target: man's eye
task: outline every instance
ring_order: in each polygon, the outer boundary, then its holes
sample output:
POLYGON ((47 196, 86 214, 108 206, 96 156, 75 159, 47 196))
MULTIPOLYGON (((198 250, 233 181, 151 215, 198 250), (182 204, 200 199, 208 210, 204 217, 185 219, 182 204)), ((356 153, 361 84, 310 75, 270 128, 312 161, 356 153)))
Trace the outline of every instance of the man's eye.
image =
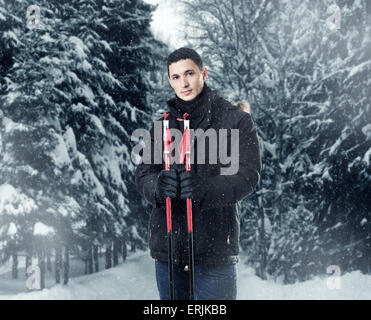
POLYGON ((189 75, 193 75, 193 72, 188 72, 189 75))

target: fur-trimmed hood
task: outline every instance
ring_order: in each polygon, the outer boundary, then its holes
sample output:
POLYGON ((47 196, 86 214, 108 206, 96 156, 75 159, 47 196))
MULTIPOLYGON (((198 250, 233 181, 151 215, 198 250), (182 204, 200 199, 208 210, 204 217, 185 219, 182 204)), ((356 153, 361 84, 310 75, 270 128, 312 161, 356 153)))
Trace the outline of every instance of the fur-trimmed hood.
POLYGON ((235 103, 237 107, 238 107, 243 111, 248 113, 251 114, 251 110, 250 105, 247 101, 241 100, 243 101, 238 101, 235 103))

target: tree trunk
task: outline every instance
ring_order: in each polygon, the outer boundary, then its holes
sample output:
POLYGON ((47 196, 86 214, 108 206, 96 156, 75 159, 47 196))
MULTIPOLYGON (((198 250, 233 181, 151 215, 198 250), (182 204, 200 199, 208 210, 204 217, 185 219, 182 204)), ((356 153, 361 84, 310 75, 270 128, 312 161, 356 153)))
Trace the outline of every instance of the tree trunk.
POLYGON ((28 277, 27 269, 30 268, 28 267, 32 265, 32 259, 31 255, 26 254, 28 255, 26 255, 25 266, 25 275, 27 279, 28 277))
POLYGON ((66 247, 64 251, 64 259, 63 263, 64 269, 64 284, 65 286, 68 282, 69 278, 69 249, 66 247))
POLYGON ((51 255, 51 254, 50 250, 47 251, 46 262, 46 267, 49 272, 53 271, 52 270, 51 255))
POLYGON ((260 210, 259 211, 259 218, 261 222, 259 230, 259 234, 260 238, 259 240, 260 246, 259 244, 260 250, 260 255, 261 259, 260 264, 260 276, 263 280, 267 280, 266 271, 267 257, 265 239, 265 226, 264 222, 265 216, 265 211, 263 207, 263 201, 262 196, 261 194, 258 198, 259 206, 260 210))
POLYGON ((42 249, 38 254, 38 264, 40 272, 40 290, 43 290, 45 287, 45 253, 42 249))
POLYGON ((122 254, 123 262, 127 261, 126 260, 127 254, 127 248, 126 243, 123 239, 122 246, 122 254))
POLYGON ((84 267, 85 265, 84 274, 85 275, 89 274, 88 273, 88 260, 86 259, 82 260, 84 261, 84 267))
POLYGON ((131 246, 131 250, 129 251, 134 252, 136 251, 136 247, 134 243, 132 243, 131 246))
POLYGON ((93 255, 95 267, 95 272, 98 272, 99 270, 99 262, 98 247, 99 246, 95 245, 93 247, 93 255))
POLYGON ((120 242, 117 240, 115 240, 113 246, 113 266, 117 266, 119 262, 118 263, 119 257, 118 259, 119 254, 120 242))
POLYGON ((56 283, 59 284, 60 282, 60 275, 62 263, 62 248, 58 246, 55 250, 55 275, 56 283))
POLYGON ((92 274, 93 272, 93 256, 92 247, 90 244, 88 247, 87 258, 87 260, 88 274, 92 274))
POLYGON ((17 254, 12 254, 12 279, 18 279, 18 258, 17 254))
POLYGON ((105 269, 108 269, 112 267, 112 256, 111 243, 110 245, 106 245, 106 249, 105 256, 106 258, 105 269))

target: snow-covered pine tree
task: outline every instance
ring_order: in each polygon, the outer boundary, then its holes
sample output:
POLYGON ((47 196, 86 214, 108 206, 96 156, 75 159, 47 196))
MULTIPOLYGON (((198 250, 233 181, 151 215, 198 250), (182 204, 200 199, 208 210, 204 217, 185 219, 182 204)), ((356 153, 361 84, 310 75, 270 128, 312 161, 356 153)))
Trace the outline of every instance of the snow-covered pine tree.
MULTIPOLYGON (((274 221, 286 226, 293 218, 287 217, 300 208, 304 211, 312 212, 312 221, 303 220, 300 212, 296 215, 299 228, 295 232, 294 223, 284 238, 282 245, 295 233, 298 237, 286 248, 306 250, 308 259, 304 260, 299 250, 296 254, 293 261, 288 263, 285 274, 285 279, 291 282, 297 278, 303 280, 311 275, 326 272, 326 268, 332 264, 340 265, 342 272, 361 267, 361 260, 365 267, 370 256, 368 244, 367 214, 364 210, 368 205, 368 200, 362 196, 367 189, 367 153, 369 149, 367 137, 361 130, 368 124, 365 116, 369 111, 369 98, 364 92, 368 81, 365 75, 369 66, 370 57, 369 50, 369 24, 364 17, 367 11, 367 3, 358 1, 341 7, 342 19, 342 28, 338 30, 329 30, 327 8, 331 5, 331 1, 303 2, 277 2, 277 6, 284 5, 277 15, 277 42, 274 38, 265 45, 272 57, 277 56, 275 72, 283 80, 278 82, 277 91, 271 97, 280 97, 279 92, 283 93, 286 101, 276 113, 283 118, 279 138, 281 176, 279 199, 282 203, 274 221), (348 174, 352 163, 358 157, 363 178, 359 181, 354 174, 348 174), (351 85, 347 83, 353 75, 352 70, 360 73, 357 78, 351 85), (292 274, 291 280, 287 278, 287 271, 293 272, 298 266, 297 275, 292 274), (351 185, 359 186, 362 192, 352 192, 351 185), (312 236, 305 236, 306 226, 310 227, 312 236), (275 46, 276 42, 282 50, 276 51, 275 46), (357 246, 357 255, 352 249, 357 246)), ((289 257, 292 253, 275 244, 268 261, 272 263, 274 259, 287 263, 289 257)), ((280 274, 279 268, 273 273, 280 274)), ((279 228, 284 232, 285 228, 279 228)))
POLYGON ((272 225, 272 233, 266 238, 267 250, 267 272, 274 277, 281 277, 285 283, 308 279, 313 273, 323 273, 316 255, 312 252, 319 249, 319 241, 315 234, 317 229, 311 211, 313 207, 307 203, 311 200, 299 193, 297 185, 299 173, 302 169, 303 159, 307 159, 308 155, 303 149, 313 138, 313 132, 306 131, 306 126, 299 121, 310 121, 313 116, 308 111, 308 106, 321 104, 320 95, 316 96, 311 89, 318 81, 315 65, 317 61, 321 59, 321 48, 316 38, 323 22, 318 14, 319 8, 313 9, 313 4, 308 1, 278 1, 273 3, 275 16, 267 25, 263 34, 259 35, 258 39, 261 50, 259 55, 264 64, 264 71, 261 77, 260 90, 254 92, 253 101, 260 101, 262 108, 266 110, 263 117, 262 139, 264 148, 267 152, 262 154, 266 164, 266 179, 264 189, 261 193, 264 198, 262 205, 266 210, 272 225), (266 111, 273 116, 267 117, 266 111), (308 93, 314 95, 309 98, 308 93))
POLYGON ((121 175, 125 179, 127 196, 130 200, 128 205, 130 209, 125 217, 125 221, 127 226, 125 234, 115 240, 114 255, 115 257, 119 248, 118 241, 124 246, 129 245, 143 249, 147 246, 149 206, 144 210, 144 202, 136 189, 133 174, 134 165, 131 160, 130 151, 136 142, 131 140, 130 134, 137 128, 148 128, 153 118, 153 114, 158 105, 165 102, 163 83, 159 83, 158 79, 164 64, 164 60, 168 53, 164 44, 154 38, 150 30, 151 15, 155 7, 141 1, 124 1, 104 5, 103 20, 109 28, 100 30, 112 50, 107 52, 107 65, 113 75, 123 83, 123 89, 112 91, 111 95, 119 107, 113 112, 110 125, 120 141, 128 147, 123 152, 123 161, 121 165, 121 175))
MULTIPOLYGON (((306 166, 300 180, 303 190, 314 207, 317 208, 316 217, 318 232, 322 245, 322 256, 321 261, 324 271, 330 264, 338 265, 342 272, 360 269, 364 272, 370 273, 371 252, 370 247, 370 215, 369 211, 370 199, 366 195, 370 193, 370 168, 369 161, 371 144, 369 132, 370 107, 371 101, 368 92, 371 63, 371 54, 370 19, 371 7, 369 2, 360 0, 347 3, 338 2, 338 7, 341 13, 341 22, 339 31, 321 27, 317 40, 320 44, 322 59, 317 61, 315 66, 318 71, 318 82, 312 86, 312 94, 308 94, 311 100, 315 93, 324 102, 315 110, 310 111, 316 114, 307 126, 312 135, 312 140, 303 151, 310 156, 310 167, 306 166)), ((331 0, 317 5, 320 11, 331 5, 331 0)))
MULTIPOLYGON (((148 75, 157 68, 158 51, 164 50, 164 45, 154 40, 149 31, 151 7, 141 1, 110 2, 80 1, 65 2, 40 0, 33 3, 41 8, 41 28, 29 30, 20 17, 26 12, 28 4, 25 0, 6 5, 5 16, 7 29, 1 38, 2 47, 12 49, 14 63, 11 69, 6 68, 5 89, 1 99, 1 152, 0 167, 1 183, 17 188, 17 193, 33 200, 36 208, 24 224, 31 226, 40 221, 56 231, 50 243, 55 249, 56 280, 60 281, 60 269, 63 264, 65 284, 68 280, 69 253, 78 254, 83 247, 90 256, 101 246, 110 247, 114 241, 118 252, 120 242, 125 248, 120 251, 126 253, 126 244, 122 241, 132 242, 132 247, 146 247, 147 217, 144 212, 133 212, 130 216, 130 210, 138 208, 136 204, 129 207, 131 200, 139 197, 131 186, 134 168, 130 155, 130 135, 132 131, 152 118, 147 96, 150 85, 147 81, 148 75), (146 76, 142 81, 141 72, 146 76)), ((97 257, 94 253, 95 270, 99 269, 97 257)), ((36 255, 35 246, 30 249, 30 254, 36 255)), ((5 239, 2 245, 3 253, 7 243, 5 239)), ((29 231, 31 239, 35 236, 29 231)))
MULTIPOLYGON (((68 194, 69 165, 60 143, 62 139, 58 131, 58 123, 55 119, 59 111, 58 107, 48 101, 51 97, 48 82, 49 78, 40 59, 48 48, 48 33, 53 31, 53 23, 48 24, 45 17, 45 28, 40 32, 27 28, 25 22, 19 17, 24 15, 29 4, 25 1, 14 3, 3 3, 6 10, 6 23, 7 31, 3 32, 2 39, 7 48, 11 48, 14 62, 4 78, 6 85, 5 94, 1 96, 1 150, 0 171, 2 185, 14 190, 27 204, 32 202, 32 206, 20 204, 18 217, 14 217, 13 223, 27 226, 27 228, 17 228, 18 237, 23 240, 22 246, 13 254, 22 253, 22 249, 27 249, 26 256, 36 255, 37 246, 33 244, 33 227, 39 220, 50 226, 56 226, 55 222, 61 215, 58 211, 62 205, 68 211, 71 203, 68 194), (15 221, 19 217, 24 217, 19 221, 15 221)), ((12 192, 6 200, 10 204, 14 199, 12 192)), ((53 246, 52 239, 48 245, 53 246)))
POLYGON ((235 1, 227 2, 206 0, 202 1, 184 1, 198 19, 192 19, 192 34, 190 46, 200 48, 203 56, 208 56, 209 75, 216 83, 220 82, 222 92, 232 98, 243 95, 251 103, 254 117, 258 126, 263 162, 263 179, 257 191, 259 202, 252 197, 244 204, 241 217, 241 244, 260 275, 265 274, 261 271, 261 264, 267 263, 267 272, 275 277, 282 276, 286 282, 305 279, 314 274, 325 273, 328 265, 335 263, 348 270, 347 262, 355 268, 366 265, 370 255, 368 246, 369 214, 365 210, 369 205, 367 194, 369 183, 369 129, 368 124, 370 104, 365 90, 369 85, 366 74, 369 69, 369 22, 365 17, 369 15, 370 5, 365 1, 353 1, 345 5, 339 2, 343 26, 339 31, 329 30, 328 21, 330 15, 327 10, 333 1, 235 1), (349 186, 354 184, 360 192, 349 191, 349 186), (358 259, 351 249, 357 245, 358 259), (270 232, 264 228, 265 222, 271 225, 270 232), (337 151, 340 147, 344 148, 341 157, 337 151), (350 238, 340 236, 349 231, 350 238), (333 175, 337 176, 337 183, 333 183, 333 175))

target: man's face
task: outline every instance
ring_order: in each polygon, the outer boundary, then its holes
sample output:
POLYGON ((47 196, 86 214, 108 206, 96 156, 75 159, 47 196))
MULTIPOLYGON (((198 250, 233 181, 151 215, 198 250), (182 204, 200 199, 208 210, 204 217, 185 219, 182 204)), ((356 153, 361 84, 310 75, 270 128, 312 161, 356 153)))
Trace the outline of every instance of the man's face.
POLYGON ((193 99, 202 91, 205 80, 207 76, 206 66, 202 72, 196 64, 190 59, 182 59, 178 61, 169 65, 169 72, 170 76, 168 78, 170 84, 174 90, 176 95, 183 100, 188 101, 193 99))

